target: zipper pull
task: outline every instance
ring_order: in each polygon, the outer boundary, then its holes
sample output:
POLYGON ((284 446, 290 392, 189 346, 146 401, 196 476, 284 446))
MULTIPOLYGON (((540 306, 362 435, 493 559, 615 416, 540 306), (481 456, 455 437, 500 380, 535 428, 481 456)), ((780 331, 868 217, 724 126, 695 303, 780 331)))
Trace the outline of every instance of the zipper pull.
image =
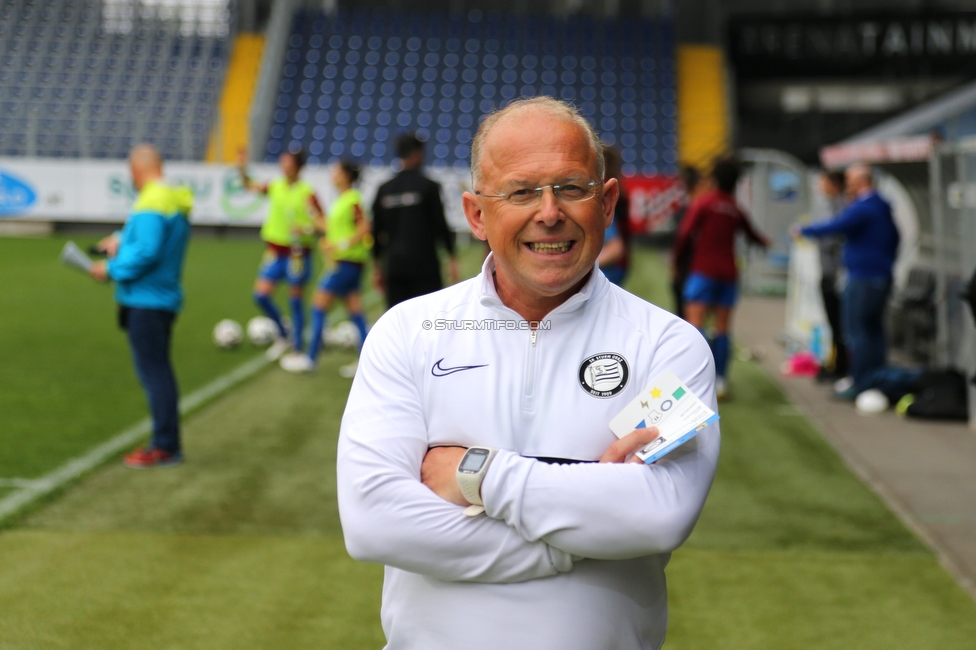
POLYGON ((537 329, 532 327, 531 332, 531 343, 532 347, 535 347, 536 343, 537 335, 537 329))

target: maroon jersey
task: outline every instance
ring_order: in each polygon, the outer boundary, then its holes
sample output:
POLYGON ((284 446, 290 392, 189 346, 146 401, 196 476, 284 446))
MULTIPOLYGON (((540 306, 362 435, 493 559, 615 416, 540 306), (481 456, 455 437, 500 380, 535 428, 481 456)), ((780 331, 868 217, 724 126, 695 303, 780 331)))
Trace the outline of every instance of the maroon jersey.
POLYGON ((734 196, 715 189, 705 193, 693 202, 682 220, 673 249, 674 259, 679 259, 691 248, 689 273, 698 273, 711 279, 732 282, 737 280, 737 270, 735 262, 735 236, 741 229, 749 239, 760 245, 765 245, 765 240, 755 229, 744 213, 738 208, 734 196))

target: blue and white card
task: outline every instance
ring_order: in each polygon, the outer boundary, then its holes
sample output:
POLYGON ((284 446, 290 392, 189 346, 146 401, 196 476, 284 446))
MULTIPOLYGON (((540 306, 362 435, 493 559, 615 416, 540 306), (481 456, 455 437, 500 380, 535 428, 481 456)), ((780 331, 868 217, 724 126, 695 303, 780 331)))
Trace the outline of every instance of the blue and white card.
POLYGON ((719 420, 719 415, 707 406, 669 370, 659 376, 609 423, 612 431, 619 439, 638 428, 655 427, 659 430, 659 437, 634 454, 649 465, 694 437, 700 431, 710 424, 719 420))

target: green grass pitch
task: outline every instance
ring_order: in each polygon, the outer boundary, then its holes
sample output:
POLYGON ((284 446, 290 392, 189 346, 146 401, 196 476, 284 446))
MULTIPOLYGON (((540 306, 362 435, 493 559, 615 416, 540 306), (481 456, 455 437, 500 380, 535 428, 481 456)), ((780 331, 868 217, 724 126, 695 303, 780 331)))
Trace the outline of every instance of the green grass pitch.
MULTIPOLYGON (((117 328, 112 287, 95 284, 90 278, 57 263, 64 237, 45 239, 0 239, 0 339, 3 343, 0 384, 13 389, 0 391, 0 413, 5 413, 0 435, 0 477, 36 478, 146 416, 145 398, 136 381, 124 332, 117 328)), ((173 351, 179 384, 184 395, 237 366, 256 351, 246 346, 231 352, 216 349, 209 336, 214 323, 225 317, 244 322, 258 313, 250 300, 251 287, 263 250, 257 240, 193 238, 190 245, 185 270, 186 308, 176 321, 173 351)), ((77 242, 85 249, 97 239, 78 237, 77 242)))
MULTIPOLYGON (((354 357, 348 352, 327 351, 315 376, 291 376, 273 367, 185 419, 186 464, 170 470, 138 473, 111 462, 0 532, 0 649, 43 648, 381 648, 383 643, 378 616, 382 568, 351 561, 344 552, 335 501, 335 444, 349 383, 336 370, 354 357)), ((792 410, 774 384, 749 362, 733 365, 736 400, 722 406, 723 451, 717 480, 695 534, 674 556, 668 570, 671 621, 666 649, 815 649, 972 648, 976 635, 976 605, 939 566, 933 557, 848 470, 812 427, 792 410)), ((145 416, 143 399, 132 372, 124 338, 114 327, 110 293, 53 263, 63 240, 0 240, 0 339, 5 355, 1 370, 0 478, 37 476, 145 416)), ((221 353, 210 344, 210 327, 222 316, 245 320, 255 313, 249 293, 261 247, 257 242, 195 239, 187 265, 188 301, 176 331, 176 360, 184 394, 252 357, 251 349, 221 353)), ((666 269, 659 255, 639 250, 630 289, 666 306, 666 269)), ((465 269, 472 274, 480 263, 481 249, 473 246, 465 257, 465 269)))

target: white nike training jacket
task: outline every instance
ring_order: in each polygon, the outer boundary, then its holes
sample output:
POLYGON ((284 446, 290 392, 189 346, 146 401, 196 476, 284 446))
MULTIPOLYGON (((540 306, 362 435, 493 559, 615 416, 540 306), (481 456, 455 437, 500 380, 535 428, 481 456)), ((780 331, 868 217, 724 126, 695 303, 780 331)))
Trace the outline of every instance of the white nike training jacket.
POLYGON ((386 564, 381 617, 390 650, 622 650, 660 648, 668 625, 665 569, 671 554, 691 533, 711 486, 719 453, 719 427, 713 423, 688 443, 655 464, 558 463, 554 459, 596 461, 616 439, 607 424, 659 374, 669 369, 714 410, 714 363, 706 342, 690 324, 611 284, 597 269, 582 290, 547 316, 533 336, 524 320, 500 301, 493 285, 491 256, 477 278, 395 306, 374 325, 365 344, 342 421, 338 453, 338 500, 347 549, 354 559, 386 564), (420 483, 421 465, 429 446, 486 446, 500 449, 482 483, 486 514, 471 518, 420 483))

